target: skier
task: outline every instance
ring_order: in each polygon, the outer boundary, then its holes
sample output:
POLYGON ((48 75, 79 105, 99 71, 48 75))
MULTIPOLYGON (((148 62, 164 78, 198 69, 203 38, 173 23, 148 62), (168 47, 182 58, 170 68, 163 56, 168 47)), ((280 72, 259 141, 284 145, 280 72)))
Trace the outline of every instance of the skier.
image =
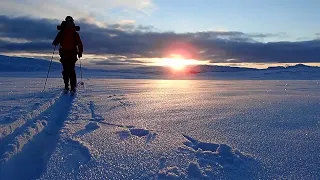
POLYGON ((82 57, 83 49, 83 45, 80 36, 76 31, 74 21, 72 17, 71 16, 67 16, 63 22, 61 24, 61 29, 55 38, 52 44, 56 47, 59 43, 60 45, 59 51, 60 59, 61 64, 62 62, 63 69, 62 73, 65 86, 64 92, 67 93, 69 90, 69 79, 70 81, 71 89, 70 91, 72 94, 76 92, 76 88, 77 82, 76 78, 75 63, 78 61, 77 54, 80 59, 82 57))

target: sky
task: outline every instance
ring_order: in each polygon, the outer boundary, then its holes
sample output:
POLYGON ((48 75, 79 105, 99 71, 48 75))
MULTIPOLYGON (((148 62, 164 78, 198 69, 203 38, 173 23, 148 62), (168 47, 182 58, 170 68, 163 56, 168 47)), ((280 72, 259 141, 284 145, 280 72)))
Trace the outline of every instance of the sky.
POLYGON ((39 57, 47 58, 51 56, 52 47, 51 43, 57 32, 56 27, 67 15, 73 16, 76 24, 81 26, 80 35, 84 44, 84 58, 93 65, 113 67, 119 66, 156 65, 164 62, 169 63, 173 59, 187 59, 186 63, 212 64, 253 67, 265 67, 279 65, 290 65, 300 63, 320 66, 320 13, 318 9, 320 1, 314 0, 119 0, 115 1, 111 0, 58 0, 54 1, 40 0, 1 0, 0 5, 0 54, 39 57))

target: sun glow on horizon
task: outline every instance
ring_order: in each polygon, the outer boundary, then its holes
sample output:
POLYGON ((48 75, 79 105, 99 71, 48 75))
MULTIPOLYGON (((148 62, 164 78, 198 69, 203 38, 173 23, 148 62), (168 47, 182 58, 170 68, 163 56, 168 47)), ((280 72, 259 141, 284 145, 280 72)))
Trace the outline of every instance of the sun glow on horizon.
POLYGON ((162 58, 157 64, 162 66, 166 66, 171 68, 177 71, 181 71, 186 67, 184 66, 191 65, 200 64, 200 62, 196 60, 190 59, 185 59, 182 55, 178 54, 170 54, 170 57, 166 58, 162 58))

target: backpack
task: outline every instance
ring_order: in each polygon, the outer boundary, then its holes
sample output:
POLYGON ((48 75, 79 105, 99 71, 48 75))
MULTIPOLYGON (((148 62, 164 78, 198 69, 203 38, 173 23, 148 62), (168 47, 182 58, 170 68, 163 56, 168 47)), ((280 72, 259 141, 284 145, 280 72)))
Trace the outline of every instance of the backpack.
MULTIPOLYGON (((60 44, 59 53, 60 57, 67 55, 74 55, 76 56, 78 52, 77 45, 77 34, 76 30, 66 30, 63 28, 62 28, 60 32, 60 44), (68 33, 70 34, 67 34, 68 33), (71 34, 72 33, 74 34, 71 34)), ((62 27, 63 27, 63 23, 62 22, 62 27)))

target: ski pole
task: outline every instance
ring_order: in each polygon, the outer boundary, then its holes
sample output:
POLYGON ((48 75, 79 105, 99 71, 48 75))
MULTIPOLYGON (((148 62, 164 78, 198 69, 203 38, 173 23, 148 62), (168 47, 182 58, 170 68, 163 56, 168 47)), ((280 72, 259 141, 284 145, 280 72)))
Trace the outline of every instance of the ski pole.
POLYGON ((50 70, 53 58, 56 47, 55 45, 52 55, 51 60, 50 62, 48 71, 46 79, 43 90, 44 91, 46 86, 48 77, 50 70))
POLYGON ((80 84, 83 85, 84 84, 82 80, 82 71, 81 58, 79 58, 80 66, 81 80, 80 84))

